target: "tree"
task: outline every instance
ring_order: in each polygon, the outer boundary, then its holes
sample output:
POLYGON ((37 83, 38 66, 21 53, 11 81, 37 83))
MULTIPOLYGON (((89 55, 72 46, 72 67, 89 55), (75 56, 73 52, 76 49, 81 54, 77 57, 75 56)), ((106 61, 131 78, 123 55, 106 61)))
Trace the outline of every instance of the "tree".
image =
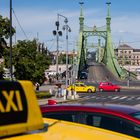
POLYGON ((50 63, 50 58, 44 53, 37 51, 38 44, 37 44, 36 40, 30 41, 24 40, 22 41, 18 41, 17 45, 13 47, 13 64, 15 68, 15 72, 14 74, 16 78, 16 79, 21 80, 30 80, 34 83, 37 82, 41 84, 44 82, 45 78, 45 73, 44 75, 45 70, 49 67, 50 63))
MULTIPOLYGON (((7 40, 10 36, 10 20, 7 18, 3 18, 0 14, 0 59, 5 59, 3 57, 6 53, 7 55, 7 49, 6 51, 5 53, 5 48, 7 47, 6 38, 7 40)), ((3 79, 3 77, 4 69, 3 71, 4 66, 4 62, 3 62, 1 63, 0 64, 0 79, 3 79)), ((15 32, 15 30, 12 26, 12 36, 15 32)))
POLYGON ((58 58, 59 62, 58 60, 59 64, 66 64, 66 54, 63 54, 61 53, 58 58))
MULTIPOLYGON (((8 45, 7 44, 5 40, 6 38, 7 40, 10 36, 10 20, 6 17, 7 18, 3 18, 0 14, 0 46, 8 45)), ((12 26, 12 36, 15 32, 15 30, 12 26)))
MULTIPOLYGON (((58 60, 59 64, 66 64, 66 54, 63 54, 61 53, 58 58, 59 62, 58 60)), ((72 55, 68 55, 68 64, 72 64, 73 56, 72 55)))

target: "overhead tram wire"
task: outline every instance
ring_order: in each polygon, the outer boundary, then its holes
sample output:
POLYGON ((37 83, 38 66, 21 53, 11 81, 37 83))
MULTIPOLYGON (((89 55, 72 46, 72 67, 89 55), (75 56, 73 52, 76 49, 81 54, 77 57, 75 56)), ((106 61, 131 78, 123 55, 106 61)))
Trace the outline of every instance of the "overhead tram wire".
POLYGON ((16 15, 14 10, 12 8, 13 12, 13 13, 16 19, 18 24, 21 29, 27 40, 29 40, 26 34, 19 21, 16 15))
POLYGON ((140 40, 138 41, 133 41, 127 42, 127 41, 124 43, 139 43, 140 41, 140 40))
MULTIPOLYGON (((136 40, 138 41, 124 41, 120 43, 122 44, 135 44, 140 43, 140 41, 136 40)), ((113 42, 114 45, 118 45, 119 46, 118 44, 121 44, 118 42, 113 42)))

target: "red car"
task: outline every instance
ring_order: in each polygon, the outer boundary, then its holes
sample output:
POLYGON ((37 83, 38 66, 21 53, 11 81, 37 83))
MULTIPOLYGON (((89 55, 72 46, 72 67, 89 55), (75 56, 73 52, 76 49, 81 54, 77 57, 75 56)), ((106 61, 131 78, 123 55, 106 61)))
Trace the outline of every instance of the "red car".
POLYGON ((85 105, 81 104, 77 105, 61 105, 57 104, 55 105, 47 105, 41 106, 41 110, 43 115, 43 117, 50 118, 59 119, 57 120, 62 120, 84 124, 101 128, 106 129, 117 132, 129 135, 135 137, 140 138, 140 109, 135 108, 133 107, 121 105, 105 104, 99 104, 85 105))
POLYGON ((100 92, 105 91, 113 91, 117 92, 120 91, 120 86, 114 84, 110 82, 100 82, 100 83, 98 87, 99 91, 102 91, 100 92))

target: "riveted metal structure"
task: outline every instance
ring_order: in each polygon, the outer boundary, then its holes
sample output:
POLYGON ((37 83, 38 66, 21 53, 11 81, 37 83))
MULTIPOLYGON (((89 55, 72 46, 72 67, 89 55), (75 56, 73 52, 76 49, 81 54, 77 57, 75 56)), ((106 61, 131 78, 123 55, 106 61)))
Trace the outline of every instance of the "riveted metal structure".
POLYGON ((111 30, 110 26, 111 22, 110 11, 110 2, 106 2, 107 6, 107 12, 106 21, 106 25, 101 27, 95 27, 97 26, 92 27, 88 27, 84 25, 83 6, 82 8, 83 2, 80 2, 81 9, 80 10, 79 25, 80 23, 79 37, 77 45, 78 49, 78 69, 77 74, 79 78, 79 76, 81 71, 86 68, 87 64, 86 61, 85 52, 87 44, 87 38, 91 36, 95 36, 99 37, 98 41, 97 52, 97 60, 99 63, 101 62, 105 64, 105 65, 113 74, 115 76, 122 79, 126 78, 127 74, 126 73, 120 66, 118 63, 117 59, 115 55, 114 50, 111 39, 111 30), (104 51, 101 51, 100 39, 102 38, 105 40, 105 44, 104 51))

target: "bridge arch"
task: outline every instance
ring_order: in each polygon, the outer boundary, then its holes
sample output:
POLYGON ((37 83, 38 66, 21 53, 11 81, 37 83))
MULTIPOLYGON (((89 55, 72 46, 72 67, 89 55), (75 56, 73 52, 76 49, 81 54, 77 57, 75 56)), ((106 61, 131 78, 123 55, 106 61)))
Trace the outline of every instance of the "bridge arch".
POLYGON ((117 59, 115 55, 111 39, 111 32, 110 25, 111 21, 110 12, 110 6, 111 2, 107 2, 107 10, 106 25, 98 28, 96 26, 92 27, 88 27, 84 25, 84 19, 82 7, 83 3, 80 3, 81 7, 79 20, 80 28, 79 33, 78 46, 77 44, 78 50, 78 69, 77 74, 79 78, 79 76, 81 71, 87 66, 85 54, 85 45, 86 41, 85 41, 88 37, 93 36, 93 37, 96 36, 100 38, 102 37, 105 41, 104 55, 103 56, 102 60, 100 60, 113 74, 115 76, 122 79, 126 78, 127 74, 125 70, 122 69, 118 63, 117 59))

